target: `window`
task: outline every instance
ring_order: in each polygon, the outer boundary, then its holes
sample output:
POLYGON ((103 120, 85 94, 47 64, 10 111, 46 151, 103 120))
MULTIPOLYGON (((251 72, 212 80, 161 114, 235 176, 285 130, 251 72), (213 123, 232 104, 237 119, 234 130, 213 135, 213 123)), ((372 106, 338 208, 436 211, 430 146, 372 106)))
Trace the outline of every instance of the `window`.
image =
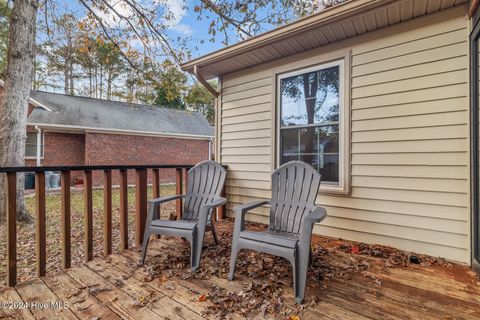
POLYGON ((340 61, 281 75, 278 78, 279 126, 279 160, 280 164, 295 160, 301 160, 312 165, 322 176, 322 184, 327 184, 331 186, 342 186, 342 138, 343 134, 342 121, 342 104, 343 63, 340 61))
MULTIPOLYGON (((36 158, 37 156, 37 132, 27 132, 26 149, 26 157, 32 158, 36 158)), ((42 132, 41 137, 41 144, 40 149, 42 159, 43 157, 43 152, 44 136, 42 132)))

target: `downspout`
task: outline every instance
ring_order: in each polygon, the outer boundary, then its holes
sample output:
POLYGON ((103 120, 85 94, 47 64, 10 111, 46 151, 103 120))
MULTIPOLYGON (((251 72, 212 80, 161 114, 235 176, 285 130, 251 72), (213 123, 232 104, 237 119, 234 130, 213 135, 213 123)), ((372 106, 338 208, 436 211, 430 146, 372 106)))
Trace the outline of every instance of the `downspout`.
MULTIPOLYGON (((214 108, 218 108, 218 104, 216 102, 219 96, 220 96, 220 92, 215 89, 203 76, 200 72, 199 68, 196 64, 193 68, 193 73, 200 83, 214 96, 215 102, 214 108)), ((212 156, 212 142, 213 138, 210 138, 209 143, 208 149, 209 151, 209 160, 211 160, 212 156)), ((216 133, 218 129, 217 127, 216 127, 215 128, 216 133)))
POLYGON ((41 160, 42 136, 42 132, 39 126, 35 126, 35 128, 37 132, 37 138, 36 142, 37 146, 36 151, 36 166, 41 166, 41 160))
POLYGON ((212 160, 212 142, 213 138, 210 138, 210 140, 208 140, 208 160, 212 160))
POLYGON ((216 98, 218 98, 220 94, 216 89, 212 87, 210 83, 206 80, 200 72, 199 68, 195 65, 193 71, 194 74, 199 81, 199 82, 203 84, 210 93, 216 98))

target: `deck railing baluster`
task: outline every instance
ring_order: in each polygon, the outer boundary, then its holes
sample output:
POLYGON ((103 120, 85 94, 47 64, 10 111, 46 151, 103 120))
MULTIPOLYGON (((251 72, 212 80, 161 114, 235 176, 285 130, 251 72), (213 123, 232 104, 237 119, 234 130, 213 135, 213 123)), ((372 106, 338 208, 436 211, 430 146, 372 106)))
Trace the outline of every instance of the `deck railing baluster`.
POLYGON ((157 198, 160 197, 160 182, 159 169, 152 169, 152 177, 153 175, 152 184, 152 196, 153 198, 157 198))
POLYGON ((103 227, 104 245, 103 243, 104 251, 104 255, 107 256, 112 253, 112 177, 111 170, 104 170, 104 185, 103 189, 104 207, 104 217, 103 227))
POLYGON ((17 262, 16 225, 16 211, 17 207, 16 203, 17 187, 17 176, 16 172, 8 172, 7 175, 7 285, 11 287, 15 286, 17 282, 17 262))
POLYGON ((140 248, 142 243, 145 228, 147 212, 147 169, 136 169, 136 204, 135 227, 135 245, 140 248))
MULTIPOLYGON (((176 183, 176 195, 181 195, 183 190, 182 170, 182 168, 177 168, 175 169, 176 183)), ((181 219, 182 215, 182 199, 178 199, 177 201, 176 199, 176 216, 177 220, 181 219)))
POLYGON ((70 212, 71 214, 70 192, 70 171, 61 171, 61 217, 62 239, 62 267, 66 269, 71 267, 71 219, 70 212))
MULTIPOLYGON (((61 171, 61 235, 62 267, 66 269, 71 267, 71 171, 83 172, 83 221, 85 261, 91 261, 94 255, 93 228, 93 170, 97 173, 103 172, 103 223, 103 250, 105 257, 113 252, 112 243, 112 210, 113 206, 112 197, 112 170, 119 170, 119 182, 120 248, 122 252, 129 248, 128 217, 129 212, 128 203, 128 170, 135 170, 135 232, 134 237, 136 247, 141 246, 143 238, 147 214, 148 186, 148 170, 152 170, 152 197, 157 198, 161 195, 160 169, 175 170, 175 193, 178 195, 182 194, 187 185, 189 165, 132 165, 102 166, 12 167, 0 167, 0 174, 6 174, 7 190, 7 286, 13 286, 17 285, 17 224, 16 220, 17 208, 17 172, 35 172, 36 251, 36 274, 38 278, 47 275, 46 232, 46 171, 61 171)), ((178 220, 182 215, 182 199, 176 201, 175 216, 178 220)), ((99 182, 95 179, 95 185, 99 182)))
POLYGON ((120 170, 120 181, 119 185, 120 191, 119 189, 120 197, 119 211, 120 217, 120 249, 122 252, 128 248, 128 174, 127 170, 120 170))
MULTIPOLYGON (((159 198, 160 196, 160 180, 159 169, 152 169, 152 174, 153 178, 152 185, 152 198, 159 198)), ((160 207, 159 205, 158 211, 158 215, 160 215, 160 207)), ((160 237, 160 235, 155 235, 155 236, 158 240, 160 237)))
POLYGON ((41 277, 46 275, 46 216, 45 211, 46 207, 45 202, 46 201, 45 194, 45 172, 36 172, 35 175, 36 218, 36 271, 37 277, 41 277))
MULTIPOLYGON (((217 220, 221 221, 221 220, 225 218, 226 210, 226 205, 220 206, 222 207, 217 208, 217 220)), ((224 187, 221 193, 221 197, 226 197, 226 191, 225 187, 224 187)))
POLYGON ((93 210, 92 187, 92 171, 84 171, 84 239, 85 261, 87 262, 93 260, 93 210))

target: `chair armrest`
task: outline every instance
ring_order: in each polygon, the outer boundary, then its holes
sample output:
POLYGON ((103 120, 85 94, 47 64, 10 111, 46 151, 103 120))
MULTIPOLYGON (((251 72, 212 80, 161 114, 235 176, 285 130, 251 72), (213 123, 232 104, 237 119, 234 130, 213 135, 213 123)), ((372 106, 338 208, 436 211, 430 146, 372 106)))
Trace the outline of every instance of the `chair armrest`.
POLYGON ((211 202, 204 205, 206 207, 210 209, 218 207, 224 205, 227 201, 227 199, 222 197, 217 197, 211 202))
POLYGON ((208 220, 210 220, 211 216, 211 214, 209 218, 209 213, 215 208, 220 206, 226 203, 228 199, 221 197, 217 197, 210 203, 208 203, 201 206, 198 218, 198 221, 202 223, 208 223, 207 219, 208 220))
POLYGON ((314 206, 312 211, 311 211, 302 218, 302 222, 300 238, 300 247, 305 248, 309 248, 310 244, 312 231, 314 224, 322 221, 327 215, 326 209, 322 207, 318 207, 314 206))
POLYGON ((171 201, 179 199, 184 197, 186 195, 174 195, 170 196, 166 196, 149 200, 148 203, 150 205, 155 205, 171 201))
POLYGON ((325 208, 321 207, 315 207, 311 212, 304 216, 305 223, 306 222, 317 223, 321 222, 327 215, 327 212, 325 208))
POLYGON ((245 214, 249 211, 255 208, 262 206, 266 204, 270 204, 270 200, 259 200, 261 201, 256 201, 237 206, 235 209, 235 232, 239 232, 245 230, 244 219, 245 221, 245 214))
POLYGON ((261 200, 259 201, 255 201, 243 204, 236 207, 235 210, 236 212, 240 212, 243 214, 244 214, 252 209, 259 207, 266 204, 268 204, 271 202, 268 200, 261 200))

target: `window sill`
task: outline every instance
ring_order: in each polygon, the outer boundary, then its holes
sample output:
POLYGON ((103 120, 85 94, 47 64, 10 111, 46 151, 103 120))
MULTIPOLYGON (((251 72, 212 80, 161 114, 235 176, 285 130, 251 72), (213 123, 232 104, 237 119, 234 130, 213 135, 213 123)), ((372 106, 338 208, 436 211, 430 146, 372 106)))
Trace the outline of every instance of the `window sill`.
POLYGON ((326 185, 322 185, 321 183, 318 194, 334 195, 341 196, 348 196, 350 193, 349 189, 344 186, 326 185))

